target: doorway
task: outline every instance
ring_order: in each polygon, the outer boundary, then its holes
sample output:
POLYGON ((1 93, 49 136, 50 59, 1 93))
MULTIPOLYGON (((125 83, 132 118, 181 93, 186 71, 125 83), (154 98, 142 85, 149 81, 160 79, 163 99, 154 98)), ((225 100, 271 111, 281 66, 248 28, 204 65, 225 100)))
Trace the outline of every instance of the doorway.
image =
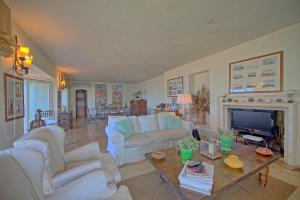
POLYGON ((87 91, 85 90, 76 90, 76 118, 86 118, 87 116, 86 107, 87 109, 87 91))

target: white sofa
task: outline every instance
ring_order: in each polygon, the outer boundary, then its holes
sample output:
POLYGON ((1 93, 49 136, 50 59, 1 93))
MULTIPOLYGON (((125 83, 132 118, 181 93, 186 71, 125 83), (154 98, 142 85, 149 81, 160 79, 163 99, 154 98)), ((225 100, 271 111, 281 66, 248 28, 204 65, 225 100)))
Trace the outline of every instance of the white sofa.
POLYGON ((51 125, 35 129, 34 129, 24 136, 14 142, 14 147, 18 148, 23 147, 41 150, 42 149, 46 149, 41 142, 48 144, 49 150, 45 156, 49 158, 49 163, 47 166, 48 186, 44 190, 46 194, 50 194, 54 190, 84 175, 99 169, 105 171, 106 180, 110 183, 115 184, 119 183, 121 180, 121 174, 112 157, 109 153, 101 153, 99 147, 98 143, 91 143, 80 147, 69 152, 65 153, 64 149, 65 133, 63 129, 54 125, 51 125))
POLYGON ((0 151, 0 199, 3 200, 75 200, 132 200, 129 190, 124 186, 120 186, 119 189, 114 185, 107 183, 104 172, 100 170, 97 170, 76 179, 63 186, 58 188, 52 193, 46 196, 43 191, 43 175, 45 168, 45 158, 42 152, 28 148, 15 148, 6 150, 0 151))
POLYGON ((117 166, 121 166, 125 164, 139 161, 145 158, 145 154, 150 152, 162 149, 170 148, 175 146, 177 140, 188 135, 192 133, 192 123, 190 122, 181 120, 182 128, 172 129, 166 129, 166 116, 170 114, 175 115, 172 113, 159 113, 161 114, 154 115, 138 116, 140 117, 132 116, 128 117, 124 116, 109 116, 108 120, 108 124, 105 130, 108 140, 107 150, 111 153, 116 162, 117 166), (115 128, 115 123, 126 118, 130 119, 134 127, 134 129, 137 134, 125 140, 123 135, 115 128))

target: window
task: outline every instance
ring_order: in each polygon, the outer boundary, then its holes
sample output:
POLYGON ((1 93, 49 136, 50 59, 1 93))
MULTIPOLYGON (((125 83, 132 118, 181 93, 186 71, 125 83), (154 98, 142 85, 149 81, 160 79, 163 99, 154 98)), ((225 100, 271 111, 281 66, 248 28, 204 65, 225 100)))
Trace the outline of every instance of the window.
POLYGON ((28 91, 25 91, 26 96, 25 97, 25 105, 27 110, 25 120, 25 125, 24 127, 26 131, 26 133, 29 128, 30 124, 31 121, 35 119, 35 113, 37 109, 42 109, 40 110, 46 111, 51 109, 51 103, 50 99, 51 95, 51 82, 45 81, 32 80, 29 80, 25 81, 25 86, 27 90, 28 91))

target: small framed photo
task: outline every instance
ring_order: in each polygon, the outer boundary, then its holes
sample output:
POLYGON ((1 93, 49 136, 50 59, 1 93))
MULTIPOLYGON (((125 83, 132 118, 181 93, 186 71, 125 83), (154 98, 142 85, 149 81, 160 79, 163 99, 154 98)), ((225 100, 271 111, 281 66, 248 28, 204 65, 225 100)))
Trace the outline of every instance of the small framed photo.
POLYGON ((9 74, 4 74, 5 97, 5 120, 8 121, 24 117, 24 86, 23 79, 13 76, 9 74))

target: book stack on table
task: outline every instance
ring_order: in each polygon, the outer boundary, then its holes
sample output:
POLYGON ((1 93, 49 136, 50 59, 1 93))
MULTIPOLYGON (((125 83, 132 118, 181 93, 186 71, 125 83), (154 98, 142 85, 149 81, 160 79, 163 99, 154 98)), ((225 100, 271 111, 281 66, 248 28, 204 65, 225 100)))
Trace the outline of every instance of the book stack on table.
POLYGON ((190 166, 189 163, 194 164, 194 161, 187 161, 180 173, 178 177, 180 183, 180 187, 205 194, 207 195, 211 195, 211 191, 213 186, 213 180, 214 166, 210 164, 203 162, 201 163, 202 167, 201 171, 197 170, 195 170, 195 168, 190 166))

